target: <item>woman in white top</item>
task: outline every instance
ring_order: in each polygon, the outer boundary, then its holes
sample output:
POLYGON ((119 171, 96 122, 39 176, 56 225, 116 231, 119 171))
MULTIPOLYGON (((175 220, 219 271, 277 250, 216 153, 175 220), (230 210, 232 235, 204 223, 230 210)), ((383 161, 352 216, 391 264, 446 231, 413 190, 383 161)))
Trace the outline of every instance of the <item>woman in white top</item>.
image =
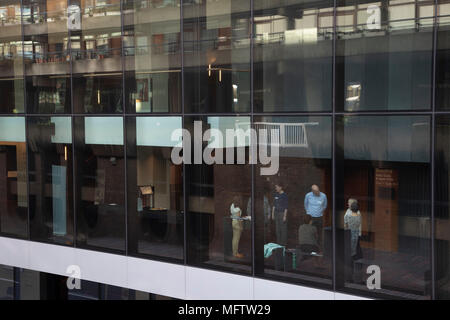
POLYGON ((239 243, 240 239, 243 229, 243 220, 241 219, 242 211, 240 207, 240 200, 238 196, 235 196, 231 205, 230 210, 232 222, 233 237, 232 238, 232 253, 234 257, 239 258, 244 258, 243 254, 239 253, 239 243))

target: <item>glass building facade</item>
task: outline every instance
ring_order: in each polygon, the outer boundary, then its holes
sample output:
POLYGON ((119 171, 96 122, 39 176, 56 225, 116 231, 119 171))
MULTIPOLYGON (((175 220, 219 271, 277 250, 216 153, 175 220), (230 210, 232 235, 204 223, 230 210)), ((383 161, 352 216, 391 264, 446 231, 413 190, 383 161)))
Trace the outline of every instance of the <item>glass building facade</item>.
POLYGON ((450 299, 450 0, 324 0, 5 0, 0 2, 0 236, 4 236, 194 266, 374 298, 427 299, 450 299), (201 124, 201 135, 209 129, 278 129, 279 136, 264 137, 267 146, 275 139, 279 145, 279 169, 274 175, 260 175, 263 164, 251 162, 249 142, 223 143, 206 139, 201 145, 233 159, 244 149, 245 160, 232 163, 175 163, 171 155, 176 143, 170 136, 176 129, 184 129, 194 137, 197 124, 201 124), (366 284, 368 265, 380 267, 382 289, 370 290, 366 284), (352 200, 358 203, 358 227, 352 229, 352 200), (232 216, 237 207, 240 218, 232 216))

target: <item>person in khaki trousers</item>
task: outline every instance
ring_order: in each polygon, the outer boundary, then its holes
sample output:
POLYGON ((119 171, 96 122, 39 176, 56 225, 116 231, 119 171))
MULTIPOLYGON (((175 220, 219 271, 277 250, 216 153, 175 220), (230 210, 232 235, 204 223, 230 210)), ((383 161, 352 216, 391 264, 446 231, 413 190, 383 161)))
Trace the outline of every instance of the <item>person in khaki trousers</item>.
POLYGON ((235 196, 233 199, 233 203, 231 205, 230 210, 232 222, 233 237, 232 238, 232 253, 234 257, 239 258, 243 258, 244 256, 243 254, 239 253, 239 243, 240 239, 243 229, 243 220, 240 219, 242 214, 242 209, 241 211, 239 197, 235 196))

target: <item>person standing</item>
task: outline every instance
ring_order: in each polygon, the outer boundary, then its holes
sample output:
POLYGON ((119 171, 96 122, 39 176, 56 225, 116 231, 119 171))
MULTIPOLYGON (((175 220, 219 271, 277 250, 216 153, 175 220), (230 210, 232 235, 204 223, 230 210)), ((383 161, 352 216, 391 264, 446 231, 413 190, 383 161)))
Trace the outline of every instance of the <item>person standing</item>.
POLYGON ((276 238, 278 244, 286 246, 287 244, 287 223, 288 201, 288 195, 284 192, 283 187, 279 184, 275 184, 274 204, 272 210, 272 220, 275 220, 276 238))
POLYGON ((359 207, 357 202, 351 202, 350 208, 351 214, 344 216, 344 228, 351 231, 351 255, 353 259, 357 254, 357 247, 359 239, 360 234, 361 222, 361 216, 359 211, 359 207))
POLYGON ((240 207, 240 201, 239 197, 235 196, 232 203, 230 207, 230 211, 232 222, 233 237, 232 238, 232 253, 234 257, 238 258, 242 258, 245 256, 239 252, 239 243, 243 229, 243 220, 241 219, 242 211, 240 207))
POLYGON ((312 217, 312 225, 316 226, 318 234, 318 243, 320 248, 322 248, 323 230, 323 214, 327 206, 327 198, 325 194, 321 192, 318 186, 314 184, 311 187, 311 192, 307 193, 304 200, 304 206, 306 213, 312 217))

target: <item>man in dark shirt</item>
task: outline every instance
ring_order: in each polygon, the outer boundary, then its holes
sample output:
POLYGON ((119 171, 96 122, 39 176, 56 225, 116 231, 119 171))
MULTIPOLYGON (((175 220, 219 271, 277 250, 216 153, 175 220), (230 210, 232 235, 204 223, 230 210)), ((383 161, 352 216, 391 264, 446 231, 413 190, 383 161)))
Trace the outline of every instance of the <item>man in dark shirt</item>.
POLYGON ((287 194, 283 190, 282 186, 279 184, 275 184, 274 204, 272 210, 272 220, 275 220, 276 238, 278 244, 286 246, 287 244, 287 221, 288 199, 287 194))

